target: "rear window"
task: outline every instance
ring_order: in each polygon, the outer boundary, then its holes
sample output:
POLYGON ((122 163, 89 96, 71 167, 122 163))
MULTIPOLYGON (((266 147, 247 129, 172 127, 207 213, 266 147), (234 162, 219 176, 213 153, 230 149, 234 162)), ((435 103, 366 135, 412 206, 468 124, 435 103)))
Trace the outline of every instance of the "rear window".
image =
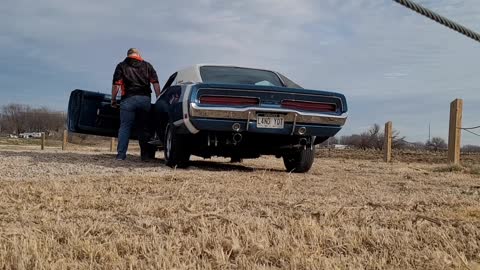
POLYGON ((233 67, 209 66, 200 66, 200 72, 202 79, 204 83, 232 84, 258 85, 265 86, 271 86, 284 87, 278 76, 274 73, 270 71, 254 69, 243 68, 233 67))
POLYGON ((281 74, 279 74, 279 75, 285 84, 287 86, 285 87, 292 88, 302 89, 302 87, 289 79, 285 76, 281 74))

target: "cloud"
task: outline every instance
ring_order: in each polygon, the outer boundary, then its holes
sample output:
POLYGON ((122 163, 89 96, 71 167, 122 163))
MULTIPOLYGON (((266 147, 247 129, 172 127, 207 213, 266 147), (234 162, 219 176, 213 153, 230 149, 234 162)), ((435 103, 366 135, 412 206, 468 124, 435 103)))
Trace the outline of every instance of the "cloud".
POLYGON ((385 73, 384 76, 385 78, 389 78, 392 79, 404 77, 408 76, 408 74, 399 72, 393 72, 389 73, 385 73))
MULTIPOLYGON (((480 82, 477 72, 478 44, 391 1, 351 0, 262 0, 226 1, 216 0, 138 1, 116 0, 97 1, 47 0, 41 1, 7 0, 0 9, 0 79, 3 87, 0 91, 0 103, 16 102, 39 103, 65 110, 70 90, 75 88, 108 91, 114 66, 121 61, 128 47, 140 47, 145 56, 157 69, 163 81, 177 69, 196 63, 226 63, 275 69, 285 73, 295 81, 309 88, 339 91, 346 94, 350 104, 350 119, 343 133, 356 132, 366 126, 391 120, 412 140, 424 140, 424 128, 430 121, 437 135, 446 137, 448 103, 456 97, 465 98, 465 122, 474 123, 479 112, 477 88, 480 82)), ((418 2, 452 19, 475 29, 480 29, 480 7, 475 0, 423 0, 418 2)), ((469 143, 480 143, 476 138, 466 138, 469 143)))

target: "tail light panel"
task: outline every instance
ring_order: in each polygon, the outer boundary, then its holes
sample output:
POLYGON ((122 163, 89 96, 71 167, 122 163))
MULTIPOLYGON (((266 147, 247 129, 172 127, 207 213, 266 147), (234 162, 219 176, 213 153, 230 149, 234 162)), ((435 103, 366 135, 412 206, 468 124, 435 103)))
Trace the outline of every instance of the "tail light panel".
POLYGON ((199 103, 201 104, 208 105, 239 106, 254 106, 259 105, 260 101, 259 98, 251 97, 246 97, 224 96, 218 96, 204 95, 199 98, 199 103))
POLYGON ((283 100, 281 104, 281 106, 284 108, 302 110, 308 111, 325 112, 336 112, 337 110, 337 105, 332 103, 312 102, 308 101, 290 100, 283 100))

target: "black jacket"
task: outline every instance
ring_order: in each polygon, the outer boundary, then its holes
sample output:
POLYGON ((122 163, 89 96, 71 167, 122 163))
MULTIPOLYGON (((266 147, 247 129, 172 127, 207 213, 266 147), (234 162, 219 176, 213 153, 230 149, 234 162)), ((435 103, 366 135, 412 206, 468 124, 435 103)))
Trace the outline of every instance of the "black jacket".
POLYGON ((144 60, 139 57, 127 57, 124 61, 118 64, 115 70, 113 77, 113 84, 122 86, 122 99, 128 97, 138 95, 147 96, 151 96, 151 90, 150 83, 158 83, 158 79, 157 74, 155 70, 151 64, 144 60))

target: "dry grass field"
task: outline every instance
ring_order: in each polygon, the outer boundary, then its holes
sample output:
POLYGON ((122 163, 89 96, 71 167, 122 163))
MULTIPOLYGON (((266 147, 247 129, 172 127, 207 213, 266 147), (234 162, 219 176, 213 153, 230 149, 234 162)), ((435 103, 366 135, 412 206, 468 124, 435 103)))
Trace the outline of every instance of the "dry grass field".
POLYGON ((313 169, 307 174, 285 174, 281 160, 266 158, 246 161, 240 165, 225 163, 227 160, 195 160, 188 170, 173 170, 164 166, 161 159, 154 163, 140 163, 138 155, 130 156, 127 162, 116 162, 112 153, 79 149, 64 152, 49 148, 44 152, 35 149, 0 146, 0 269, 480 269, 480 179, 478 167, 480 156, 469 156, 466 168, 448 167, 432 154, 414 154, 396 155, 397 161, 392 164, 381 163, 377 152, 321 151, 313 169))

